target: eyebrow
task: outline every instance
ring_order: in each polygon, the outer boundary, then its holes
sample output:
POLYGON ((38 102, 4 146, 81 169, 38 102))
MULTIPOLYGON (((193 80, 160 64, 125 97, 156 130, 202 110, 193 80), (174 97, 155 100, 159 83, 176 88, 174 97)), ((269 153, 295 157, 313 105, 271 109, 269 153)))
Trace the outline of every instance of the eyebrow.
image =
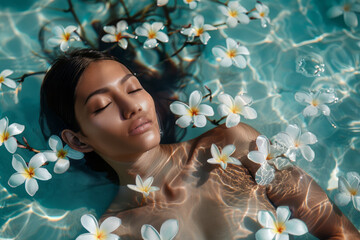
MULTIPOLYGON (((96 90, 89 94, 84 103, 84 106, 92 96, 99 94, 105 93, 109 91, 109 88, 107 87, 103 87, 105 88, 101 88, 96 90)), ((126 74, 121 80, 120 78, 120 83, 122 84, 131 77, 134 76, 133 74, 130 73, 126 74)))

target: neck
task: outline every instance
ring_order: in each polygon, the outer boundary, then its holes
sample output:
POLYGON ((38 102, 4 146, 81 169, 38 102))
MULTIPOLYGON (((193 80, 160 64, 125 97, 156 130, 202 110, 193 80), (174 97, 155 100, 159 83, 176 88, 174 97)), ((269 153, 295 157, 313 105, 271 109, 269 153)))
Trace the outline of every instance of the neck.
POLYGON ((145 152, 124 156, 117 160, 103 157, 106 162, 115 170, 119 178, 119 183, 121 186, 125 186, 128 184, 135 184, 135 178, 138 173, 143 180, 151 176, 153 176, 156 180, 156 176, 162 176, 162 171, 167 161, 170 157, 169 153, 166 149, 165 145, 159 145, 145 152), (126 161, 123 160, 126 159, 126 161))

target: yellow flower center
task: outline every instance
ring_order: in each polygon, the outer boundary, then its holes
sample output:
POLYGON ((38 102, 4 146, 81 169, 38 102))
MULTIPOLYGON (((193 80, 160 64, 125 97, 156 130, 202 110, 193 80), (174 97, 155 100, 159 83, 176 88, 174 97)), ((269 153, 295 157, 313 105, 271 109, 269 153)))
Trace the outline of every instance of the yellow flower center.
POLYGON ((221 155, 218 160, 220 162, 226 163, 227 161, 226 162, 227 158, 226 155, 221 155))
POLYGON ((196 36, 199 36, 204 33, 204 29, 202 28, 198 28, 200 29, 196 29, 196 36))
POLYGON ((70 33, 66 33, 63 35, 63 39, 66 41, 69 41, 71 33, 70 35, 70 33))
POLYGON ((119 33, 115 35, 115 40, 118 41, 122 39, 123 37, 120 31, 119 33))
POLYGON ((311 103, 315 108, 318 104, 319 104, 317 100, 313 99, 311 103))
POLYGON ((345 12, 346 11, 347 12, 351 10, 351 5, 349 4, 345 4, 343 8, 345 12))
POLYGON ((300 146, 300 145, 299 141, 295 141, 295 144, 294 145, 296 148, 300 146))
POLYGON ((357 195, 357 191, 358 193, 357 189, 350 188, 349 191, 352 196, 353 196, 357 195))
POLYGON ((238 106, 234 105, 234 107, 233 105, 231 109, 230 109, 232 113, 236 114, 241 112, 241 110, 238 106))
POLYGON ((186 0, 187 3, 189 3, 193 2, 193 0, 186 0))
POLYGON ((234 58, 236 55, 236 50, 230 50, 226 52, 228 53, 227 54, 229 58, 234 58))
POLYGON ((67 153, 68 152, 63 149, 59 150, 57 153, 57 157, 62 159, 66 157, 67 153))
POLYGON ((189 110, 189 114, 191 117, 199 114, 199 109, 197 108, 192 108, 189 110))
POLYGON ((25 176, 26 178, 30 178, 30 179, 34 177, 35 174, 34 169, 35 168, 30 167, 30 168, 25 170, 25 176))
POLYGON ((273 158, 271 154, 268 154, 266 158, 266 160, 271 160, 273 158))
POLYGON ((106 239, 106 235, 103 231, 99 230, 98 229, 95 236, 97 240, 105 240, 106 239))
POLYGON ((148 193, 150 189, 150 187, 148 186, 143 187, 141 190, 141 191, 145 192, 143 193, 148 193))
POLYGON ((4 82, 5 78, 2 76, 0 76, 0 83, 4 82))
POLYGON ((285 223, 279 222, 278 221, 275 225, 275 230, 274 228, 275 233, 276 233, 280 234, 284 232, 286 228, 284 224, 285 223))
POLYGON ((3 143, 3 142, 7 141, 10 136, 10 135, 6 130, 4 133, 0 135, 0 142, 3 143))
POLYGON ((262 17, 265 17, 265 13, 264 12, 260 12, 260 14, 258 14, 262 17))
POLYGON ((234 17, 238 16, 238 12, 234 10, 229 10, 228 14, 229 12, 229 16, 234 17))
POLYGON ((150 30, 148 34, 148 38, 151 39, 157 38, 156 37, 156 32, 155 32, 152 30, 150 30))

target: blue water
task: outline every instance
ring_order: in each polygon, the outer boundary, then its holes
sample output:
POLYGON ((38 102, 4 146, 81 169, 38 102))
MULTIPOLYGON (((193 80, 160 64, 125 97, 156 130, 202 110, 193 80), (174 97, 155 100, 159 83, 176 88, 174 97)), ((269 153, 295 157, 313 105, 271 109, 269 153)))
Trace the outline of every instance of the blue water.
MULTIPOLYGON (((283 0, 263 1, 269 6, 272 23, 266 28, 262 28, 259 21, 252 21, 247 25, 239 25, 234 29, 223 28, 210 32, 211 37, 202 55, 193 65, 190 71, 196 76, 184 90, 185 95, 196 89, 201 89, 205 92, 204 84, 212 89, 215 95, 222 91, 234 96, 243 91, 254 99, 253 107, 258 113, 257 120, 242 120, 269 137, 285 129, 288 124, 296 123, 316 135, 319 142, 312 146, 316 156, 312 163, 299 159, 296 163, 314 178, 333 200, 336 193, 337 176, 343 175, 350 171, 360 172, 360 81, 359 72, 360 40, 359 27, 352 29, 345 25, 342 17, 330 19, 326 16, 326 11, 339 1, 298 0, 294 1, 283 0), (301 113, 304 107, 294 100, 294 94, 300 90, 315 90, 328 87, 334 90, 338 98, 337 102, 329 105, 331 110, 330 119, 323 116, 315 118, 304 118, 301 113), (216 45, 225 45, 224 37, 231 37, 238 40, 249 49, 248 67, 244 69, 219 67, 210 49, 216 45), (315 72, 318 65, 323 71, 315 72)), ((85 231, 80 223, 80 217, 86 213, 93 213, 98 219, 106 209, 116 192, 117 187, 108 181, 104 175, 84 168, 81 161, 72 161, 70 169, 62 175, 52 174, 53 178, 46 182, 39 181, 39 190, 34 197, 27 196, 23 185, 16 188, 9 187, 8 180, 15 171, 11 165, 12 155, 2 146, 0 150, 0 239, 73 239, 85 231)), ((13 79, 29 72, 46 70, 49 66, 43 55, 38 37, 41 26, 45 26, 44 36, 47 40, 51 35, 50 30, 57 24, 67 25, 75 23, 71 15, 58 10, 68 8, 66 1, 36 0, 27 0, 5 1, 1 0, 0 5, 0 72, 4 69, 14 69, 13 79)), ((31 146, 40 150, 48 149, 47 141, 42 135, 38 123, 39 101, 39 91, 43 75, 28 77, 15 93, 4 86, 0 96, 0 111, 1 117, 7 116, 11 122, 23 123, 27 128, 17 139, 25 136, 31 146)), ((74 6, 89 38, 93 39, 95 35, 89 23, 95 19, 105 21, 111 13, 123 15, 124 11, 119 4, 111 12, 106 4, 99 2, 74 0, 74 6)), ((205 23, 216 24, 223 23, 223 17, 216 7, 216 3, 203 0, 192 12, 179 0, 179 10, 173 14, 174 21, 180 25, 187 25, 194 15, 200 13, 205 17, 205 23)), ((360 213, 350 204, 340 209, 360 230, 360 213)), ((139 55, 143 61, 150 65, 156 64, 153 51, 139 48, 139 55)), ((125 1, 131 14, 142 8, 147 1, 125 1)), ((205 128, 189 130, 184 140, 192 138, 214 127, 209 122, 205 128)), ((33 154, 26 150, 19 149, 16 151, 28 161, 33 154)), ((241 1, 248 10, 255 6, 255 1, 241 1)), ((191 48, 181 52, 182 56, 192 56, 191 48)), ((163 21, 165 20, 154 16, 154 20, 163 21)), ((82 46, 81 42, 73 46, 82 46)))

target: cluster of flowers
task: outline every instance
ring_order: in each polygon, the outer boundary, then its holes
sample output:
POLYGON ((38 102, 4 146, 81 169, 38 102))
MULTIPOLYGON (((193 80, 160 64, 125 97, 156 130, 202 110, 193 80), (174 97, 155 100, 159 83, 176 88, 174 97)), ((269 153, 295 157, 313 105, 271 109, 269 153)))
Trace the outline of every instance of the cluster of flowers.
POLYGON ((5 117, 0 120, 0 146, 4 145, 7 150, 13 155, 12 160, 12 165, 16 172, 10 178, 8 182, 9 186, 16 187, 24 183, 26 192, 32 197, 38 191, 39 187, 36 179, 44 181, 51 179, 52 177, 48 170, 42 167, 47 162, 56 162, 54 168, 54 172, 58 174, 64 173, 69 167, 70 163, 68 158, 77 159, 83 158, 83 153, 73 150, 67 145, 64 147, 59 137, 54 135, 50 137, 48 142, 51 150, 44 150, 46 151, 36 153, 30 160, 28 164, 25 161, 19 154, 14 154, 18 148, 18 144, 16 138, 13 136, 20 134, 25 130, 25 126, 17 123, 12 123, 9 127, 9 121, 7 117, 5 117))
MULTIPOLYGON (((135 32, 136 35, 127 32, 128 24, 125 20, 121 20, 114 26, 104 26, 103 30, 107 33, 102 37, 102 41, 109 43, 116 43, 125 50, 128 46, 128 39, 132 38, 136 40, 139 36, 147 38, 143 44, 144 49, 150 49, 158 46, 158 41, 165 43, 169 42, 169 37, 163 30, 165 25, 161 22, 152 22, 154 23, 145 22, 140 26, 136 27, 135 32)), ((255 5, 255 11, 248 11, 236 1, 231 1, 225 6, 218 6, 219 9, 227 19, 225 24, 229 27, 233 28, 240 24, 248 24, 250 21, 250 17, 261 20, 261 25, 265 28, 270 21, 268 14, 269 14, 269 9, 266 5, 259 2, 255 5)), ((216 46, 211 50, 222 67, 229 67, 233 65, 240 68, 246 68, 246 60, 244 56, 250 54, 248 50, 245 46, 240 46, 239 42, 231 38, 226 38, 226 48, 223 46, 216 46)), ((187 36, 187 42, 193 42, 196 36, 199 38, 201 43, 206 45, 211 37, 208 31, 217 30, 213 25, 203 23, 205 22, 203 15, 196 15, 189 27, 180 29, 180 33, 187 36)), ((65 28, 62 26, 55 26, 52 31, 55 36, 47 40, 48 44, 53 47, 59 47, 64 52, 68 50, 70 42, 75 41, 80 41, 80 35, 76 31, 78 27, 71 25, 65 28)), ((195 0, 183 0, 189 5, 191 9, 195 8, 197 4, 195 0)), ((163 6, 167 4, 168 0, 158 0, 158 6, 163 6)))
POLYGON ((343 0, 341 4, 331 7, 327 12, 327 14, 329 18, 334 18, 343 15, 344 17, 345 24, 350 27, 357 27, 358 23, 358 20, 356 15, 355 12, 360 12, 360 1, 356 0, 343 0))

